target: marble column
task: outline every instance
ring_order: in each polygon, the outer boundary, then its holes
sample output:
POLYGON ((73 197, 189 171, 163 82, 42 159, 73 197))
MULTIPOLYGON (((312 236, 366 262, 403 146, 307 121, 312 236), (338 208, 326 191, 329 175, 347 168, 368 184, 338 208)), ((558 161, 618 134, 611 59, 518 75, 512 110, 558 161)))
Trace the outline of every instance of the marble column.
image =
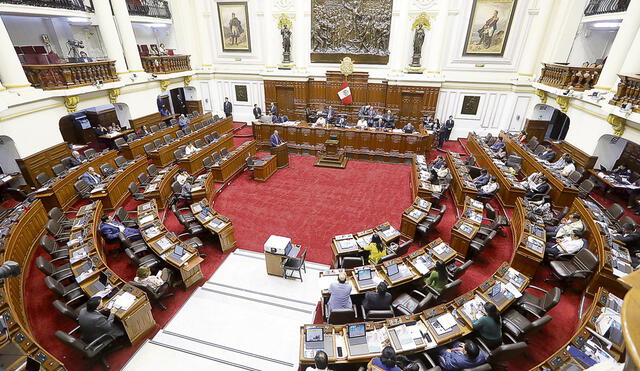
POLYGON ((0 50, 6 51, 3 54, 2 62, 0 62, 0 80, 5 88, 18 88, 31 86, 27 78, 17 55, 14 51, 14 47, 4 23, 0 17, 0 50))
POLYGON ((106 50, 107 56, 110 59, 115 60, 115 68, 118 73, 126 73, 128 70, 123 51, 119 38, 117 37, 118 33, 112 14, 111 7, 109 1, 95 1, 94 4, 95 15, 97 20, 102 40, 106 50))
POLYGON ((133 30, 127 6, 125 0, 111 0, 112 7, 122 44, 124 54, 128 67, 129 72, 144 72, 139 53, 137 49, 137 44, 133 30))
POLYGON ((448 2, 444 1, 440 1, 440 8, 437 16, 435 20, 435 25, 430 32, 431 34, 428 38, 429 42, 433 44, 426 46, 427 53, 423 53, 423 63, 426 64, 426 69, 428 73, 441 73, 442 63, 443 47, 445 38, 447 38, 448 6, 448 2))
POLYGON ((527 78, 532 77, 537 67, 539 67, 538 61, 542 47, 542 42, 545 35, 548 31, 547 29, 551 15, 551 11, 553 7, 553 0, 542 0, 538 2, 540 8, 536 9, 528 9, 528 11, 534 18, 529 28, 529 33, 524 44, 523 52, 520 58, 518 69, 518 75, 527 78))
POLYGON ((640 32, 638 32, 630 48, 629 47, 630 52, 628 53, 624 62, 620 70, 620 74, 629 75, 633 75, 640 74, 640 32))
MULTIPOLYGON (((169 1, 169 5, 172 16, 173 24, 173 31, 176 35, 176 39, 178 47, 179 54, 191 55, 190 61, 192 69, 199 69, 201 65, 201 55, 200 51, 197 47, 197 43, 194 37, 198 31, 194 24, 193 16, 195 12, 192 7, 192 1, 186 0, 181 0, 179 1, 169 1)), ((211 3, 215 6, 214 2, 211 3)))
POLYGON ((574 0, 570 1, 557 1, 551 15, 552 19, 547 28, 555 31, 547 33, 546 45, 545 52, 541 61, 546 63, 563 62, 567 61, 577 32, 580 26, 587 0, 574 0))
POLYGON ((200 38, 201 60, 203 68, 211 68, 213 65, 213 42, 211 36, 209 25, 212 21, 211 10, 206 8, 205 3, 201 0, 195 0, 196 19, 200 38))

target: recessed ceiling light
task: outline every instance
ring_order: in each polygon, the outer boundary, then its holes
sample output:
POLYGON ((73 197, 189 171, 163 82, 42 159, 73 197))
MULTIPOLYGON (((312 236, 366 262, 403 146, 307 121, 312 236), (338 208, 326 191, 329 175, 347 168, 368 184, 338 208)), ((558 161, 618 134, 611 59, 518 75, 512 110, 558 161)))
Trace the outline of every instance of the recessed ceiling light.
POLYGON ((70 22, 75 23, 88 23, 89 21, 89 19, 88 18, 80 17, 69 17, 66 19, 70 22))
POLYGON ((619 22, 597 22, 592 24, 592 27, 597 28, 619 28, 621 23, 619 22))

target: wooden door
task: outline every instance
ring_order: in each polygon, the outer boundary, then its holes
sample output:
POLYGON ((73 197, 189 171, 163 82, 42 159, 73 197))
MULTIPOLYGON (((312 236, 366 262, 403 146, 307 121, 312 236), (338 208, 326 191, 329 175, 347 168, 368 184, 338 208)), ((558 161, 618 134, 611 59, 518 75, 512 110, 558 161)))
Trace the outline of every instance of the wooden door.
POLYGON ((404 125, 409 122, 411 122, 415 125, 417 122, 416 116, 420 116, 423 104, 423 94, 419 93, 409 92, 402 92, 402 96, 400 112, 400 121, 399 125, 403 126, 404 125))
POLYGON ((278 114, 280 116, 285 115, 289 116, 293 116, 294 112, 294 87, 276 87, 276 91, 278 114))

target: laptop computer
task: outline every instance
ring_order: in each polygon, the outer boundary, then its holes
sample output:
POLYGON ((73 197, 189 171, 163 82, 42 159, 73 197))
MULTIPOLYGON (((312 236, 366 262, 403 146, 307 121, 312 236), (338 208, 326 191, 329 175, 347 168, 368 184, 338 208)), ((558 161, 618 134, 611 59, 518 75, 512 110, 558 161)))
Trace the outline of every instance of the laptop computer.
POLYGON ((372 274, 371 269, 362 269, 357 272, 357 277, 360 284, 364 286, 368 286, 373 284, 372 274))
POLYGON ((391 277, 398 275, 400 273, 399 270, 398 264, 394 263, 392 263, 386 267, 388 276, 391 277))
POLYGON ((353 324, 348 326, 348 342, 351 355, 358 355, 365 354, 369 353, 369 349, 366 337, 366 329, 365 324, 361 323, 362 324, 353 324))
POLYGON ((324 335, 323 328, 319 327, 309 327, 306 329, 305 340, 305 349, 324 349, 324 335))

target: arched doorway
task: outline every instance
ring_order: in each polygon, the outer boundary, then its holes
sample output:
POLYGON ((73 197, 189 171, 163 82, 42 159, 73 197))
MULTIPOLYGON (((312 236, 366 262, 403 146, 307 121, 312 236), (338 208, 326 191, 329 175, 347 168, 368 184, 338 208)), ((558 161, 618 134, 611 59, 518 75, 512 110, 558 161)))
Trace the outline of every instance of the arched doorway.
POLYGON ((525 129, 529 134, 531 136, 535 136, 540 139, 564 140, 569 128, 570 120, 568 116, 561 111, 551 106, 544 104, 538 104, 533 108, 532 116, 525 125, 525 129))
POLYGON ((594 152, 594 156, 599 156, 595 166, 597 168, 603 167, 610 170, 622 164, 626 165, 627 167, 635 172, 640 172, 640 145, 634 142, 609 134, 607 134, 600 137, 594 152))
POLYGON ((62 117, 59 121, 59 126, 63 139, 68 143, 80 145, 90 144, 96 142, 97 138, 95 132, 95 127, 100 126, 107 128, 117 123, 124 129, 130 127, 129 121, 131 117, 128 105, 124 103, 117 103, 115 104, 109 104, 88 108, 62 117))
POLYGON ((551 119, 549 123, 548 129, 545 135, 545 139, 564 140, 567 134, 569 128, 570 122, 570 118, 564 113, 558 109, 554 109, 551 119))

